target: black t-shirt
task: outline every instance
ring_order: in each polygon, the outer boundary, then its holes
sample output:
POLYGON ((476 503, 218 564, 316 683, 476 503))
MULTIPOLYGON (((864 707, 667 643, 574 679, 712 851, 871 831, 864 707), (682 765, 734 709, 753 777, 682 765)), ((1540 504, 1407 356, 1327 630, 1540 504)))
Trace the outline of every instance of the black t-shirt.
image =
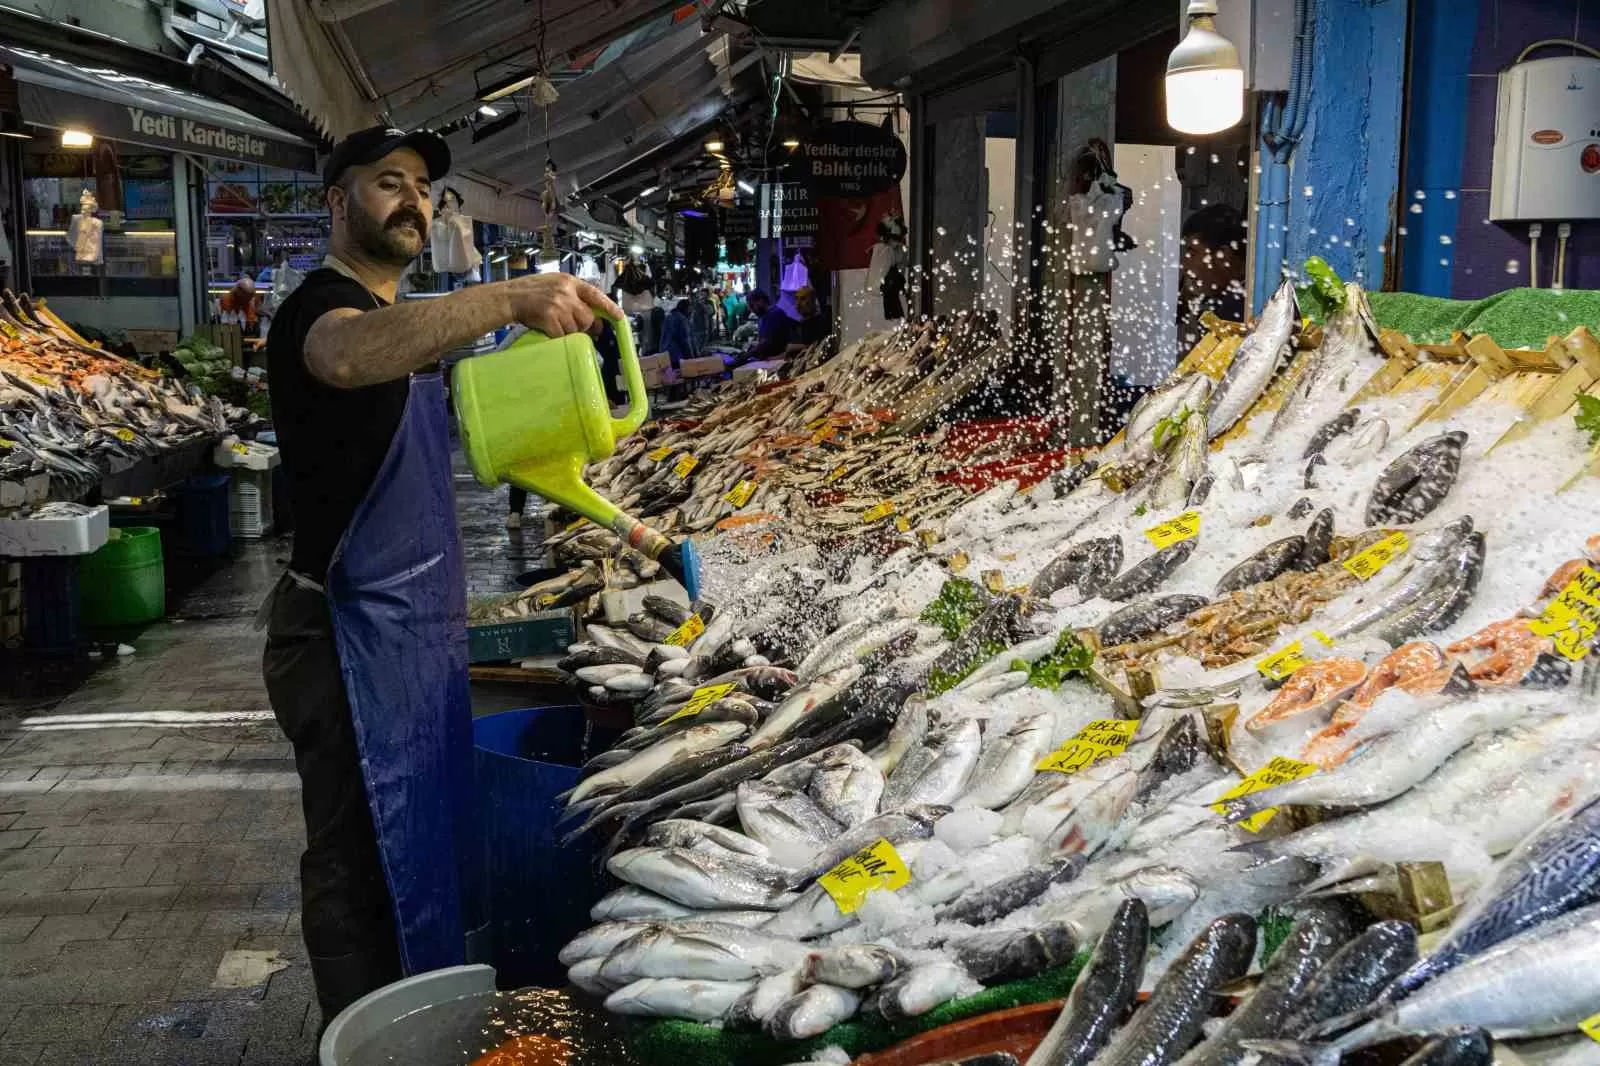
POLYGON ((273 418, 287 480, 296 529, 290 567, 320 581, 324 578, 337 544, 380 469, 403 415, 409 387, 406 379, 346 390, 322 383, 312 376, 304 362, 304 343, 311 326, 328 310, 350 307, 366 312, 387 305, 358 282, 332 269, 323 268, 311 272, 274 315, 267 343, 269 381, 273 418))

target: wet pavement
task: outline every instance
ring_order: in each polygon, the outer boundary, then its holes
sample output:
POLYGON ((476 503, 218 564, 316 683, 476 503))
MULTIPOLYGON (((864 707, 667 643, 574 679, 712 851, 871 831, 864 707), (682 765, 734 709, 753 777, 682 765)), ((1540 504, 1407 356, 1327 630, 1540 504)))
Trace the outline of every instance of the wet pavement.
MULTIPOLYGON (((319 1022, 300 934, 297 873, 303 834, 292 754, 273 721, 259 671, 264 637, 251 622, 287 555, 289 541, 235 542, 234 556, 131 641, 135 654, 75 664, 0 664, 0 1066, 135 1063, 145 1066, 299 1066, 312 1061, 319 1022)), ((527 533, 513 538, 504 527, 505 492, 481 489, 462 468, 456 486, 471 592, 480 595, 512 589, 514 575, 538 565, 539 518, 530 512, 527 533)), ((491 702, 512 706, 517 695, 500 693, 491 702)))

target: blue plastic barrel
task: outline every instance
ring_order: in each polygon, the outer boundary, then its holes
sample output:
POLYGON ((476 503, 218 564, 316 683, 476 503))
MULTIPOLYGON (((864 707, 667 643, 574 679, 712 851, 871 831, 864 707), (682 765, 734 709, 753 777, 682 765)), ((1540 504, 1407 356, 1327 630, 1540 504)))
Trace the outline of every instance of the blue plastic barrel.
POLYGON ((565 706, 506 711, 477 718, 474 723, 478 816, 482 826, 485 865, 482 881, 491 940, 490 957, 502 987, 564 987, 565 969, 556 958, 561 946, 592 923, 588 911, 607 887, 592 842, 561 846, 556 825, 563 807, 556 797, 576 785, 585 753, 594 742, 581 707, 565 706))
POLYGON ((181 553, 200 558, 213 558, 227 554, 231 547, 232 537, 229 510, 229 476, 225 474, 192 477, 184 483, 179 492, 179 544, 181 553))

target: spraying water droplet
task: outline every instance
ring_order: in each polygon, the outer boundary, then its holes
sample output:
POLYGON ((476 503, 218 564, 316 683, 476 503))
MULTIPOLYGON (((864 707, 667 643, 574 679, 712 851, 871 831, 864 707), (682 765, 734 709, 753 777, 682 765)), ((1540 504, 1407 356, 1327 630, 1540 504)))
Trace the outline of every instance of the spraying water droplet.
POLYGON ((1423 214, 1423 208, 1421 204, 1417 203, 1413 203, 1410 207, 1410 212, 1414 214, 1423 214))
POLYGON ((1453 244, 1453 241, 1451 237, 1447 235, 1441 235, 1439 238, 1439 244, 1447 246, 1453 244))

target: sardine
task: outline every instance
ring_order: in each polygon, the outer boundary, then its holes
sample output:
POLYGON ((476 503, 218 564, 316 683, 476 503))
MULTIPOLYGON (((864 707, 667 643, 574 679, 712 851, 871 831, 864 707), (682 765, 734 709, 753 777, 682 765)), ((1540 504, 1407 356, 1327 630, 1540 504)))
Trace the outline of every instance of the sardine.
POLYGON ((1468 438, 1466 432, 1454 431, 1426 440, 1400 456, 1384 470, 1375 484, 1365 512, 1366 524, 1372 527, 1396 524, 1408 524, 1420 521, 1440 505, 1452 489, 1458 474, 1463 449, 1468 438))
POLYGON ((1059 1015, 1025 1066, 1085 1066, 1094 1061, 1133 1006, 1142 981, 1150 926, 1143 901, 1131 899, 1122 902, 1078 977, 1059 1015))
POLYGON ((1286 279, 1268 302, 1254 328, 1240 345, 1222 378, 1212 390, 1206 412, 1209 435, 1213 440, 1230 430, 1251 408, 1264 392, 1289 352, 1299 323, 1299 313, 1292 281, 1286 279))
POLYGON ((1194 1042, 1222 989, 1245 975, 1256 951, 1256 923, 1249 915, 1233 914, 1217 918, 1192 942, 1159 979, 1149 998, 1094 1062, 1104 1066, 1164 1066, 1177 1060, 1194 1042))
POLYGON ((1273 579, 1293 568, 1299 563, 1306 551, 1306 537, 1297 534, 1273 542, 1237 564, 1224 574, 1216 586, 1216 593, 1218 597, 1273 579))
POLYGON ((1200 538, 1193 537, 1159 550, 1120 575, 1100 590, 1099 597, 1115 602, 1125 602, 1150 593, 1158 587, 1192 555, 1200 538))

